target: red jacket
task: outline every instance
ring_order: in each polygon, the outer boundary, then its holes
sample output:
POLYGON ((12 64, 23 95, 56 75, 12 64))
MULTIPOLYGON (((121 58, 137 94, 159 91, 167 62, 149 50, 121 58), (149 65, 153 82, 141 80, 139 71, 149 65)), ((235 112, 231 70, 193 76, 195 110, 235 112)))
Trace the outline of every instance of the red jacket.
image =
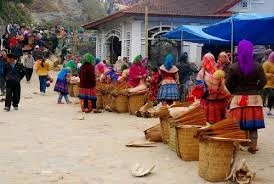
POLYGON ((87 64, 87 63, 83 65, 82 65, 80 69, 79 75, 80 81, 80 88, 87 88, 85 89, 94 88, 96 85, 95 69, 92 64, 87 64))

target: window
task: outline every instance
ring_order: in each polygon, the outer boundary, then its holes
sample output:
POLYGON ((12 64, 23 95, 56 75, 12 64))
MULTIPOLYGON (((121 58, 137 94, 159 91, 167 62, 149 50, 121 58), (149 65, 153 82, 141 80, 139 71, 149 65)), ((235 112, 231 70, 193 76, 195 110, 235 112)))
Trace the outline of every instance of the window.
POLYGON ((98 57, 101 57, 102 59, 102 45, 103 47, 102 43, 102 39, 101 34, 99 37, 98 35, 98 40, 97 44, 98 48, 97 46, 98 54, 97 52, 98 57))
POLYGON ((248 9, 249 7, 249 0, 242 0, 241 3, 241 8, 248 9))
POLYGON ((125 57, 127 57, 130 61, 131 49, 131 32, 126 32, 125 47, 125 57))

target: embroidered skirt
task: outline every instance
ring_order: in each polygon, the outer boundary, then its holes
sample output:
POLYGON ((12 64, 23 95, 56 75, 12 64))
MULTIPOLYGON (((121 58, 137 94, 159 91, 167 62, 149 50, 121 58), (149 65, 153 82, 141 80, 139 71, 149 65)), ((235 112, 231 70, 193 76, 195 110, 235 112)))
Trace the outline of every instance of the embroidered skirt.
POLYGON ((97 99, 96 95, 96 91, 95 88, 80 88, 79 93, 79 98, 83 100, 95 100, 97 99))
POLYGON ((203 99, 202 100, 201 98, 200 103, 204 110, 206 115, 207 121, 207 122, 211 123, 215 123, 224 119, 226 115, 227 103, 227 101, 225 100, 218 100, 214 101, 203 99))
POLYGON ((66 80, 63 80, 57 79, 54 89, 54 91, 62 93, 66 95, 68 94, 68 84, 66 80))
POLYGON ((256 106, 252 107, 248 106, 249 107, 243 107, 235 108, 230 110, 230 117, 235 119, 235 120, 239 121, 240 125, 240 128, 243 130, 249 130, 260 129, 265 128, 264 117, 263 112, 263 108, 261 107, 256 106))
POLYGON ((174 101, 179 100, 179 97, 177 84, 162 84, 160 87, 157 97, 158 100, 161 101, 165 101, 165 100, 169 101, 173 100, 174 101))

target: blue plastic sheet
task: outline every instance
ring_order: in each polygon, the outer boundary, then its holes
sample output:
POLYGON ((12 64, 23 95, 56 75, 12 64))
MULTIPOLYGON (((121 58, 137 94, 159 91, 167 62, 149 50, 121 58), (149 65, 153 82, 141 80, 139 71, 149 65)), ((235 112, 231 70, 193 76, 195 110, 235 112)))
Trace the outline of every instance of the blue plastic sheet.
POLYGON ((170 39, 185 41, 196 43, 208 44, 217 45, 228 45, 229 43, 229 41, 210 35, 204 32, 203 29, 205 26, 188 25, 184 25, 176 28, 173 30, 163 35, 162 37, 170 39))
POLYGON ((272 30, 274 26, 274 14, 258 14, 242 13, 231 17, 220 22, 204 28, 203 29, 204 32, 213 36, 230 41, 233 40, 234 45, 237 45, 241 40, 245 39, 250 41, 257 45, 274 45, 274 34, 272 30))

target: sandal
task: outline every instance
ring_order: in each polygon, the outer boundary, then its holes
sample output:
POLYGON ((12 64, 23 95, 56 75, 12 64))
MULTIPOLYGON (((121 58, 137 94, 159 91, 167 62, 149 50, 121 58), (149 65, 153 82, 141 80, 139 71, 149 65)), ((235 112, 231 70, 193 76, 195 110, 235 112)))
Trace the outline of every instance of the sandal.
POLYGON ((256 149, 248 148, 248 152, 250 152, 252 154, 257 154, 255 153, 259 150, 256 149))
POLYGON ((102 111, 98 110, 94 110, 93 113, 102 113, 102 111))

